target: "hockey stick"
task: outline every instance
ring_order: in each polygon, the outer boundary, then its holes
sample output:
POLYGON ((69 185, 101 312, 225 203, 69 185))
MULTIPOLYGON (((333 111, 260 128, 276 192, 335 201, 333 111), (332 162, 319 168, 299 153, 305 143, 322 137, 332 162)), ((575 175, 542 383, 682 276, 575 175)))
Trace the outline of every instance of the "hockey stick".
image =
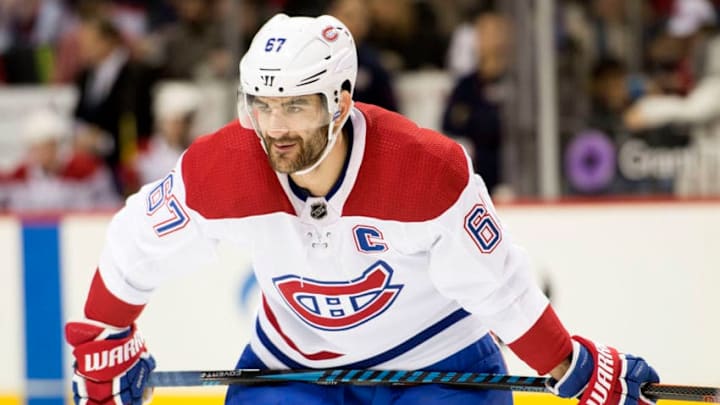
MULTIPOLYGON (((201 371, 154 371, 149 378, 149 385, 156 387, 204 386, 238 384, 250 385, 263 384, 273 384, 289 382, 301 382, 324 385, 335 385, 344 384, 368 386, 409 386, 425 384, 440 384, 458 387, 481 389, 492 389, 531 392, 548 392, 545 385, 546 378, 538 377, 462 372, 422 371, 378 370, 346 370, 340 369, 318 370, 272 370, 241 369, 235 370, 201 371)), ((688 401, 720 403, 720 388, 662 384, 646 384, 642 389, 643 394, 653 400, 666 399, 688 401)))

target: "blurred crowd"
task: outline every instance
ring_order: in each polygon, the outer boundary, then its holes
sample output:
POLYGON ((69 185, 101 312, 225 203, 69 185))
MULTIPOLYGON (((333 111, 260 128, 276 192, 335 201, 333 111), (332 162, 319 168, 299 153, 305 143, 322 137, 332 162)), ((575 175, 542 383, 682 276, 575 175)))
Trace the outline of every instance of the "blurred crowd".
MULTIPOLYGON (((580 69, 581 77, 587 77, 587 104, 577 120, 567 118, 564 166, 570 192, 589 194, 618 193, 623 194, 664 193, 682 197, 720 196, 720 105, 716 101, 720 93, 720 39, 718 28, 718 2, 707 0, 679 0, 649 1, 636 8, 633 24, 628 14, 627 2, 607 0, 591 1, 592 17, 585 16, 577 6, 565 9, 566 43, 560 48, 567 76, 572 77, 570 62, 576 61, 574 69, 580 69)), ((571 117, 573 97, 561 97, 561 108, 571 117)))
MULTIPOLYGON (((292 15, 334 14, 350 28, 358 44, 359 70, 354 99, 403 112, 396 88, 396 77, 408 72, 431 70, 444 72, 453 84, 435 100, 443 114, 436 127, 465 146, 492 193, 510 190, 503 158, 507 125, 514 119, 506 104, 508 95, 520 91, 512 83, 517 77, 517 21, 509 1, 449 0, 0 0, 0 87, 18 85, 62 85, 74 87, 78 96, 71 116, 55 111, 51 105, 28 112, 17 140, 25 145, 25 158, 13 168, 0 171, 0 208, 20 211, 113 208, 142 185, 165 174, 196 135, 205 82, 221 82, 234 94, 238 61, 260 24, 279 10, 292 15)), ((720 37, 717 30, 720 0, 558 0, 556 5, 555 44, 557 54, 559 127, 561 136, 563 192, 570 195, 641 194, 670 194, 684 196, 720 195, 720 59, 720 37)))
MULTIPOLYGON (((718 28, 720 2, 707 0, 604 0, 572 1, 557 1, 554 32, 558 84, 557 109, 559 124, 563 195, 600 196, 659 195, 696 198, 720 195, 720 86, 720 38, 718 28)), ((479 10, 465 27, 459 26, 452 37, 447 68, 459 76, 447 101, 441 129, 466 144, 491 191, 507 196, 507 165, 502 162, 507 155, 507 129, 518 116, 507 108, 510 97, 533 97, 533 89, 517 87, 518 63, 537 63, 537 59, 517 57, 518 20, 501 8, 479 10), (466 59, 467 54, 457 49, 475 49, 474 59, 466 59)), ((521 148, 516 143, 509 148, 521 148)))

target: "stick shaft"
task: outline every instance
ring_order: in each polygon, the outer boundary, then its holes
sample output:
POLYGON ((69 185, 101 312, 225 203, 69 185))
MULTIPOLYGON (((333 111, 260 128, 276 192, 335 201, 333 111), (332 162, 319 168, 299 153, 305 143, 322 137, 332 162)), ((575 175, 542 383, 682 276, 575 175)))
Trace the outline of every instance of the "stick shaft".
MULTIPOLYGON (((409 386, 423 384, 440 384, 458 387, 481 389, 493 389, 532 392, 548 392, 545 386, 546 379, 539 377, 520 376, 480 373, 420 371, 386 370, 347 370, 341 369, 319 370, 268 370, 242 369, 240 370, 193 371, 161 371, 150 374, 149 385, 156 387, 203 386, 239 384, 249 385, 291 382, 300 382, 324 385, 360 385, 409 386)), ((708 387, 661 384, 647 384, 643 389, 643 394, 653 400, 665 399, 703 402, 720 403, 720 388, 708 387)))

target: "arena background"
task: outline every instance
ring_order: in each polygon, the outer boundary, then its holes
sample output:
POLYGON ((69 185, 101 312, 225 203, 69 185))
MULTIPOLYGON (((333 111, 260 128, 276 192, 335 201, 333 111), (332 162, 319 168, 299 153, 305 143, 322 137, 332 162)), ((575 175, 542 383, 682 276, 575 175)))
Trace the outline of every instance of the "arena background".
MULTIPOLYGON (((576 64, 560 44, 563 28, 556 17, 583 2, 514 0, 497 2, 495 8, 513 20, 514 62, 508 84, 512 90, 500 109, 504 124, 502 141, 503 185, 494 195, 502 221, 517 242, 527 249, 536 266, 536 274, 570 331, 646 357, 667 383, 720 386, 720 300, 716 291, 720 285, 720 197, 712 192, 689 195, 676 192, 671 185, 684 164, 687 143, 661 144, 630 149, 626 132, 620 135, 596 128, 570 107, 588 102, 588 90, 570 79, 567 68, 576 64), (598 133, 614 142, 609 155, 597 154, 591 141, 585 149, 572 141, 598 133), (569 163, 574 152, 581 162, 596 162, 576 168, 569 163)), ((0 232, 0 405, 70 403, 71 356, 61 334, 64 321, 82 316, 82 306, 113 209, 16 211, 2 207, 0 232)), ((160 370, 231 369, 247 340, 257 298, 248 255, 221 245, 220 261, 160 288, 138 322, 160 370)), ((8 82, 0 82, 0 173, 21 162, 27 149, 22 137, 29 111, 47 107, 70 118, 80 95, 72 80, 8 82)), ((426 127, 442 130, 443 113, 458 76, 449 66, 424 66, 393 69, 392 85, 400 112, 426 127)), ((192 77, 201 98, 193 123, 196 133, 206 133, 233 119, 237 61, 252 30, 225 42, 232 68, 214 76, 192 77)), ((589 3, 623 8, 627 50, 622 59, 630 73, 643 73, 642 57, 650 46, 643 25, 647 6, 673 2, 634 0, 625 1, 597 0, 589 3)), ((222 403, 223 388, 156 389, 154 404, 222 403)), ((257 20, 270 10, 291 12, 290 1, 229 1, 220 1, 228 12, 217 19, 224 29, 232 28, 238 12, 257 6, 257 20)), ((106 1, 120 25, 162 3, 172 6, 176 1, 106 1)), ((397 0, 397 4, 430 4, 446 20, 448 11, 493 2, 397 0)), ((546 395, 517 394, 518 403, 572 403, 546 395)), ((511 374, 534 375, 531 370, 507 351, 511 374)), ((33 0, 32 4, 53 3, 73 6, 80 2, 33 0)), ((6 27, 0 6, 0 52, 6 27)), ((671 129, 687 137, 693 128, 682 125, 671 129)), ((322 10, 318 1, 295 11, 322 10)))

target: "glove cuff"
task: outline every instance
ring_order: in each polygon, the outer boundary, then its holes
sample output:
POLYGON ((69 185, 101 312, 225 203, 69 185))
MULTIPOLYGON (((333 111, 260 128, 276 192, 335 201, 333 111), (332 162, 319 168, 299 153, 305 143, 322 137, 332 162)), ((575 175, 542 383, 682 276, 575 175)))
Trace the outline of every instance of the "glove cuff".
POLYGON ((556 380, 552 378, 548 379, 546 385, 549 391, 558 396, 565 398, 576 398, 585 390, 591 377, 594 366, 594 362, 592 357, 587 349, 577 341, 572 341, 572 346, 573 350, 572 354, 571 363, 568 369, 560 380, 556 380))
POLYGON ((578 405, 625 405, 639 403, 645 405, 651 405, 653 402, 644 397, 641 389, 643 384, 660 381, 657 373, 641 358, 626 354, 620 354, 616 349, 596 343, 581 337, 573 336, 573 356, 570 366, 564 376, 558 381, 548 378, 547 386, 550 391, 561 397, 579 397, 578 405))
POLYGON ((68 322, 65 327, 65 333, 66 339, 70 345, 74 347, 88 342, 116 338, 129 332, 133 326, 124 327, 120 328, 90 319, 85 319, 81 321, 68 322))
POLYGON ((619 381, 623 366, 618 351, 614 348, 600 344, 596 344, 589 340, 578 336, 573 336, 573 339, 583 345, 590 353, 595 366, 590 379, 586 388, 578 403, 579 405, 594 404, 607 404, 613 402, 608 400, 612 397, 616 385, 619 381))

